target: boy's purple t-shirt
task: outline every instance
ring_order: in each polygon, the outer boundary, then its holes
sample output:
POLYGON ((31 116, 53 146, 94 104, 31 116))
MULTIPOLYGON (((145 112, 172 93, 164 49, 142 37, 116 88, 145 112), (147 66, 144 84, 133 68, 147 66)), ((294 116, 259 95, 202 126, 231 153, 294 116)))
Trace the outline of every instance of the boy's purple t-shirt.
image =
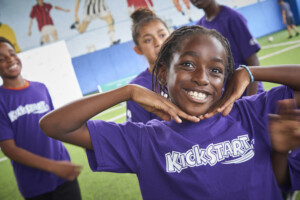
MULTIPOLYGON (((205 27, 209 29, 214 29, 221 33, 224 37, 228 39, 231 49, 235 64, 235 68, 237 68, 241 65, 246 65, 246 58, 247 58, 254 53, 258 52, 261 49, 255 38, 253 37, 248 28, 246 19, 239 13, 233 9, 226 6, 222 5, 222 8, 219 14, 211 21, 206 20, 205 16, 200 19, 197 24, 205 27)), ((259 82, 258 93, 265 91, 261 82, 259 82)))
POLYGON ((271 146, 268 131, 268 113, 276 113, 276 102, 282 99, 293 98, 293 90, 285 86, 281 86, 264 93, 243 98, 237 101, 229 115, 225 117, 219 114, 198 123, 185 122, 178 124, 173 121, 169 122, 153 120, 146 124, 127 122, 123 124, 119 124, 97 120, 89 120, 87 124, 93 145, 94 151, 87 150, 87 155, 91 169, 95 171, 105 171, 121 173, 136 173, 138 178, 143 199, 209 199, 213 200, 222 199, 242 199, 273 200, 282 199, 272 168, 271 157, 271 146))
MULTIPOLYGON (((136 122, 141 122, 145 123, 153 119, 157 119, 161 120, 158 116, 152 113, 147 111, 143 108, 137 103, 133 101, 127 101, 127 121, 136 122)), ((140 85, 150 90, 152 90, 152 75, 147 69, 141 73, 130 82, 130 84, 135 84, 140 85)))
MULTIPOLYGON (((36 82, 29 82, 30 84, 27 88, 20 90, 10 90, 0 87, 0 141, 11 139, 14 139, 17 146, 40 156, 54 160, 70 160, 69 154, 61 142, 48 137, 42 132, 39 126, 39 121, 41 117, 53 109, 52 101, 48 91, 44 84, 36 82)), ((53 174, 37 169, 26 166, 13 161, 11 161, 19 189, 22 195, 26 198, 32 197, 55 190, 57 186, 67 181, 60 178, 53 174)))

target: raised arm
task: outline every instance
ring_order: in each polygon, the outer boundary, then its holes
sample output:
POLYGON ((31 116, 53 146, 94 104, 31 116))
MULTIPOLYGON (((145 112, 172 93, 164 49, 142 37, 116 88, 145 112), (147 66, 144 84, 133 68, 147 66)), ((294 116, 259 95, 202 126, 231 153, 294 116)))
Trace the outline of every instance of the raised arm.
MULTIPOLYGON (((300 65, 293 64, 295 65, 286 65, 264 66, 253 66, 249 68, 249 69, 252 74, 255 81, 263 81, 281 84, 286 85, 294 89, 296 103, 299 108, 300 106, 300 65)), ((238 68, 236 70, 231 78, 228 82, 225 88, 225 92, 220 100, 213 109, 206 114, 200 117, 202 119, 208 118, 212 116, 218 112, 221 112, 224 116, 228 115, 231 110, 233 104, 243 93, 249 84, 250 82, 250 76, 248 72, 245 68, 238 68)))
POLYGON ((154 113, 164 120, 169 120, 172 118, 180 124, 182 118, 196 122, 200 120, 197 117, 188 115, 182 111, 167 99, 143 87, 136 85, 127 85, 120 88, 107 92, 93 95, 80 99, 53 111, 44 116, 40 121, 40 126, 44 133, 49 136, 62 141, 84 147, 89 149, 93 149, 88 129, 86 125, 87 121, 97 114, 111 107, 124 101, 131 100, 135 101, 148 111, 154 113))

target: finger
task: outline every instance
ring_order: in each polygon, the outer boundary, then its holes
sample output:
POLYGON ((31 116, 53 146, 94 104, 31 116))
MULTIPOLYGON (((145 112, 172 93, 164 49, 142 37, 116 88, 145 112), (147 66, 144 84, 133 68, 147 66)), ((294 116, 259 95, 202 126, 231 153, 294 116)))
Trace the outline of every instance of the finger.
POLYGON ((166 104, 168 105, 164 108, 166 109, 165 112, 169 113, 172 118, 178 123, 181 123, 182 121, 181 117, 189 121, 195 122, 199 122, 201 120, 198 117, 190 115, 183 111, 178 107, 171 102, 167 100, 166 104))
POLYGON ((226 106, 226 108, 222 111, 222 115, 224 116, 227 116, 229 114, 233 107, 233 103, 229 104, 231 105, 226 106))
POLYGON ((221 104, 218 109, 218 112, 223 112, 228 106, 230 109, 230 111, 233 105, 236 100, 236 98, 232 97, 231 97, 227 100, 223 100, 226 102, 221 102, 221 104))
POLYGON ((283 99, 285 100, 280 100, 277 102, 278 108, 278 114, 283 114, 287 112, 289 110, 297 109, 296 108, 295 100, 293 99, 283 99))

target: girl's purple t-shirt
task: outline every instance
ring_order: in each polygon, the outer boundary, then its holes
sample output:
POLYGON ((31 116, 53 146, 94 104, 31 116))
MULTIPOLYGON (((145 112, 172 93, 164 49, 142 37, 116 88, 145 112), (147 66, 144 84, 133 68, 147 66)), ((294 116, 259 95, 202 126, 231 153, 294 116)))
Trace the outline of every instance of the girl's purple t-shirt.
POLYGON ((127 122, 123 124, 93 120, 87 122, 94 150, 88 150, 87 155, 91 169, 95 171, 105 171, 121 173, 136 173, 138 178, 143 199, 249 199, 276 200, 282 199, 272 168, 271 157, 271 146, 268 131, 268 113, 276 113, 276 102, 282 99, 293 98, 293 90, 284 86, 280 86, 260 94, 242 98, 235 103, 233 109, 228 116, 224 117, 219 114, 198 123, 185 122, 178 124, 173 121, 168 122, 156 120, 152 120, 146 124, 127 122))
MULTIPOLYGON (((258 52, 260 50, 260 46, 254 37, 253 37, 248 28, 246 19, 242 15, 236 11, 226 6, 222 5, 222 8, 219 14, 211 21, 207 21, 205 16, 200 19, 197 24, 205 27, 209 29, 214 29, 221 33, 224 37, 228 39, 231 49, 235 64, 235 68, 237 68, 241 65, 246 65, 246 59, 254 53, 258 52)), ((265 91, 261 82, 259 82, 258 93, 265 91)))
MULTIPOLYGON (((30 84, 27 88, 20 90, 10 90, 0 87, 0 141, 11 139, 14 139, 17 146, 40 156, 54 160, 70 160, 69 154, 61 142, 48 137, 42 132, 39 126, 39 119, 54 108, 48 91, 44 84, 36 82, 29 82, 30 84)), ((65 182, 66 180, 60 178, 53 174, 37 169, 26 166, 13 161, 11 161, 19 189, 22 195, 26 198, 32 197, 55 190, 57 186, 65 182)))
MULTIPOLYGON (((145 123, 153 119, 157 119, 161 120, 158 116, 152 113, 147 111, 143 108, 137 103, 133 101, 127 101, 127 112, 126 117, 127 115, 127 121, 136 122, 141 122, 145 123)), ((130 84, 135 84, 140 85, 150 90, 152 90, 152 76, 150 72, 147 69, 141 73, 130 82, 130 84)))

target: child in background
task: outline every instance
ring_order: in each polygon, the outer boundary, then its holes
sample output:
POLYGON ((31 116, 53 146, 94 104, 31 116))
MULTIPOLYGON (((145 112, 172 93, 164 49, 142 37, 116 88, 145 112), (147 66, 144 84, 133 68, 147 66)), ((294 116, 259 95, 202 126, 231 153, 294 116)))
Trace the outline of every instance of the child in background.
MULTIPOLYGON (((131 16, 133 22, 132 29, 132 37, 135 44, 134 50, 137 54, 145 56, 149 64, 149 66, 146 70, 142 72, 129 83, 131 84, 137 84, 142 86, 151 90, 152 88, 152 72, 154 65, 156 59, 162 44, 169 35, 169 31, 164 21, 159 18, 150 10, 146 8, 138 8, 131 16)), ((127 101, 127 121, 138 122, 146 122, 152 119, 160 119, 156 115, 152 113, 147 111, 135 102, 133 101, 127 101)))
POLYGON ((48 90, 44 84, 25 80, 21 75, 22 64, 15 51, 12 44, 6 38, 0 37, 0 75, 4 83, 0 88, 0 147, 4 154, 11 159, 11 163, 13 167, 19 190, 25 199, 73 200, 77 200, 81 199, 80 189, 76 178, 79 175, 81 167, 70 162, 70 157, 66 149, 61 142, 48 137, 41 131, 38 124, 41 117, 54 108, 48 90))
MULTIPOLYGON (((241 14, 234 10, 224 5, 218 4, 216 0, 191 0, 191 3, 196 7, 203 10, 205 14, 197 23, 197 25, 200 25, 210 29, 215 29, 225 37, 229 41, 233 57, 234 58, 235 68, 237 68, 241 65, 246 65, 250 67, 259 65, 259 61, 258 57, 256 53, 260 50, 260 47, 256 40, 252 35, 248 28, 246 20, 241 14)), ((249 85, 247 89, 243 95, 251 95, 265 91, 261 82, 254 82, 249 85)))
POLYGON ((279 2, 281 10, 283 23, 285 24, 289 35, 288 39, 292 38, 293 37, 291 29, 293 29, 295 32, 295 36, 297 36, 299 35, 299 31, 298 31, 296 26, 295 25, 294 17, 289 4, 288 3, 283 1, 284 0, 279 0, 279 2))
MULTIPOLYGON (((268 129, 268 113, 276 113, 278 101, 295 97, 297 105, 299 106, 300 79, 299 81, 300 65, 257 67, 248 68, 244 66, 233 71, 234 67, 229 44, 225 38, 214 30, 210 30, 199 26, 185 26, 174 31, 167 39, 161 49, 153 69, 156 78, 155 85, 169 95, 168 99, 145 88, 137 85, 128 85, 108 92, 85 97, 45 115, 40 121, 40 125, 43 131, 49 136, 59 140, 87 148, 87 155, 91 169, 95 171, 106 171, 122 173, 136 173, 138 178, 143 199, 252 199, 273 200, 282 199, 272 168, 271 155, 279 161, 281 169, 277 175, 279 183, 284 183, 287 174, 280 174, 287 165, 286 158, 288 150, 296 148, 288 142, 283 145, 278 145, 275 140, 278 135, 285 137, 287 128, 279 131, 270 131, 274 149, 272 149, 268 129), (152 120, 146 124, 129 122, 119 124, 97 120, 89 120, 95 115, 119 103, 128 100, 132 100, 143 106, 146 110, 154 113, 166 121, 152 120), (237 100, 228 115, 227 106, 233 104, 232 100, 239 98, 250 82, 255 80, 274 82, 289 85, 274 88, 267 92, 237 100), (221 112, 207 119, 199 121, 199 117, 216 109, 221 112), (224 82, 228 78, 228 86, 225 91, 224 97, 220 101, 224 82), (223 102, 218 107, 214 107, 219 101, 223 102)), ((271 121, 270 127, 282 121, 278 115, 278 120, 271 121)), ((288 120, 294 122, 293 114, 289 112, 291 116, 288 120)), ((292 136, 297 137, 293 131, 292 136)))

